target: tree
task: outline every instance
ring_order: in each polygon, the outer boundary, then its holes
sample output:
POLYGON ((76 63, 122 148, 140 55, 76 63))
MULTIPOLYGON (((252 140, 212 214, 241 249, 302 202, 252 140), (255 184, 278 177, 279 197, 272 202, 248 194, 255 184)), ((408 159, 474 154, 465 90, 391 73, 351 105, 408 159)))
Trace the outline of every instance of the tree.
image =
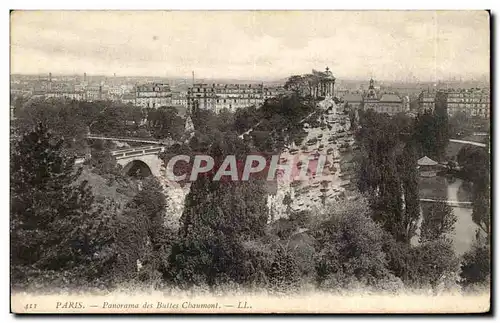
POLYGON ((95 150, 92 154, 91 158, 84 163, 89 165, 95 173, 104 177, 108 177, 109 175, 116 176, 120 176, 122 171, 122 166, 117 163, 115 158, 111 155, 110 150, 95 150))
POLYGON ((127 132, 129 128, 127 124, 128 119, 127 110, 123 105, 116 102, 102 102, 102 108, 99 113, 91 123, 89 127, 90 132, 98 134, 106 134, 116 136, 124 136, 127 132))
POLYGON ((142 184, 143 189, 138 192, 126 206, 124 212, 120 218, 117 243, 117 249, 119 253, 126 256, 119 259, 116 265, 118 277, 136 277, 138 261, 142 266, 139 274, 140 280, 154 281, 168 275, 168 256, 174 235, 165 225, 166 207, 167 207, 166 200, 161 185, 157 179, 153 178, 148 178, 142 184))
POLYGON ((148 122, 148 127, 153 130, 153 135, 157 138, 171 138, 175 140, 180 140, 184 132, 184 122, 182 118, 178 115, 178 110, 174 107, 159 107, 161 108, 149 110, 147 118, 148 122))
POLYGON ((473 208, 472 219, 488 237, 490 234, 490 225, 491 211, 490 206, 491 202, 490 169, 490 157, 488 151, 481 147, 464 146, 459 152, 457 156, 457 160, 462 169, 462 173, 465 177, 465 178, 473 183, 473 208))
POLYGON ((419 197, 418 176, 416 151, 413 144, 411 142, 406 144, 401 155, 399 155, 397 160, 398 173, 400 174, 402 190, 404 202, 404 209, 402 213, 403 217, 400 221, 396 230, 403 241, 410 241, 412 237, 416 234, 418 223, 420 216, 420 204, 419 197))
POLYGON ((11 265, 14 283, 25 281, 41 272, 52 272, 86 279, 97 278, 96 274, 103 271, 103 267, 98 268, 94 261, 103 266, 109 259, 102 259, 113 238, 108 230, 114 216, 113 210, 108 207, 93 207, 93 196, 86 181, 78 181, 81 169, 74 171, 74 157, 67 157, 63 152, 63 140, 51 134, 44 124, 40 124, 31 132, 26 134, 14 144, 11 154, 11 221, 10 225, 11 237, 11 265))
POLYGON ((450 133, 448 117, 447 108, 447 93, 440 91, 436 95, 435 101, 434 118, 435 118, 436 140, 437 147, 436 148, 436 156, 441 159, 445 157, 445 150, 448 144, 450 137, 450 133))
POLYGON ((361 149, 360 155, 357 162, 359 166, 358 173, 358 187, 362 193, 367 193, 370 197, 370 202, 373 213, 372 218, 382 225, 385 230, 393 235, 396 240, 408 243, 415 234, 416 226, 419 215, 419 205, 416 157, 414 146, 411 142, 403 143, 399 138, 400 131, 398 124, 380 114, 370 111, 360 114, 360 127, 355 135, 361 149))
POLYGON ((296 288, 300 280, 299 278, 300 274, 298 265, 295 258, 293 254, 288 251, 285 247, 278 245, 276 249, 274 254, 274 258, 269 271, 268 274, 270 285, 269 287, 273 290, 278 291, 285 292, 289 292, 293 289, 296 288))
MULTIPOLYGON (((257 181, 236 182, 226 181, 212 181, 213 173, 206 176, 199 176, 197 180, 192 183, 190 191, 185 200, 185 208, 181 218, 181 226, 179 230, 179 240, 173 245, 170 257, 171 273, 171 279, 182 285, 201 285, 205 284, 211 287, 224 282, 244 283, 250 274, 245 263, 245 259, 239 256, 244 253, 243 241, 252 240, 263 235, 268 213, 266 202, 266 195, 262 184, 257 181)), ((230 152, 231 147, 226 146, 226 150, 220 151, 220 147, 213 145, 211 154, 217 161, 220 156, 230 152)))
POLYGON ((385 237, 384 250, 386 252, 388 261, 388 268, 408 286, 420 288, 428 286, 435 288, 440 282, 451 281, 453 282, 458 271, 459 262, 455 255, 451 241, 444 239, 439 239, 423 243, 417 246, 412 246, 405 243, 395 241, 392 237, 385 237))
POLYGON ((233 126, 235 131, 239 134, 241 134, 252 128, 254 126, 259 122, 259 117, 258 112, 256 107, 252 106, 244 109, 239 109, 235 112, 233 126))
MULTIPOLYGON (((256 180, 234 182, 226 180, 213 181, 214 172, 210 172, 199 176, 191 185, 190 191, 185 200, 185 208, 180 220, 179 239, 173 246, 169 260, 170 266, 170 279, 182 285, 201 285, 205 284, 211 287, 223 282, 230 282, 243 283, 250 276, 245 258, 237 256, 245 253, 244 242, 248 240, 254 240, 264 235, 268 212, 266 195, 262 181, 256 180)), ((242 140, 234 133, 227 133, 216 136, 214 141, 209 143, 207 153, 213 157, 217 166, 227 154, 236 155, 238 159, 244 157, 247 149, 242 140)))
POLYGON ((293 201, 292 201, 290 193, 287 193, 284 197, 282 202, 286 207, 286 211, 289 215, 291 212, 291 205, 293 201))
POLYGON ((299 95, 300 94, 302 94, 305 90, 306 85, 307 87, 307 82, 306 78, 300 75, 294 75, 289 77, 285 83, 284 87, 287 91, 288 90, 292 91, 299 95))
POLYGON ((338 284, 343 285, 349 283, 353 279, 368 285, 374 285, 380 280, 392 276, 387 268, 387 263, 383 249, 383 240, 384 230, 371 219, 368 204, 361 200, 344 206, 338 205, 332 206, 324 219, 316 224, 313 232, 317 242, 317 263, 316 267, 317 281, 321 287, 323 285, 332 287, 338 284))
POLYGON ((439 239, 444 238, 446 234, 451 234, 454 230, 454 226, 457 220, 456 216, 453 212, 450 206, 444 202, 439 202, 431 205, 427 210, 423 212, 423 220, 421 225, 420 242, 431 241, 439 239))
POLYGON ((461 137, 459 136, 467 135, 471 132, 472 128, 470 124, 470 119, 466 113, 462 111, 458 111, 458 112, 453 115, 453 116, 449 118, 449 124, 450 134, 454 136, 454 138, 461 137))
POLYGON ((443 159, 445 155, 445 150, 449 140, 449 127, 446 109, 446 95, 436 95, 436 106, 434 111, 427 110, 422 113, 417 115, 415 122, 415 129, 413 135, 415 142, 419 144, 419 151, 421 155, 425 155, 437 159, 443 159))
POLYGON ((475 284, 487 284, 490 279, 490 271, 491 253, 487 239, 477 239, 470 250, 463 255, 462 260, 460 278, 461 276, 461 283, 465 288, 475 284))
POLYGON ((51 129, 54 134, 64 139, 62 148, 70 155, 75 154, 84 154, 86 151, 85 137, 87 133, 87 129, 85 124, 78 112, 78 105, 77 101, 72 101, 65 99, 52 99, 42 100, 36 99, 27 103, 18 113, 18 119, 16 124, 19 129, 19 133, 28 133, 40 123, 51 129))

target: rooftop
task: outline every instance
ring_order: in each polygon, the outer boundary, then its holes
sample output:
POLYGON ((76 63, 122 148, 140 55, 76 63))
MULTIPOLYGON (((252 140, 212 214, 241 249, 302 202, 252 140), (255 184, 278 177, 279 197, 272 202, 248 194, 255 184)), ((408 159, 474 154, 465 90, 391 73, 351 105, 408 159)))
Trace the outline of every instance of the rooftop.
POLYGON ((145 84, 137 85, 137 91, 140 92, 161 92, 165 91, 169 92, 170 91, 170 87, 168 84, 156 83, 147 83, 149 84, 145 84))
POLYGON ((122 98, 122 99, 127 100, 135 100, 136 97, 135 94, 129 93, 127 93, 123 95, 122 98))
POLYGON ((417 164, 420 166, 434 166, 438 164, 439 163, 435 161, 426 156, 425 156, 421 158, 417 161, 417 164))
POLYGON ((384 93, 380 99, 380 102, 402 102, 401 98, 398 95, 394 94, 388 94, 386 93, 385 95, 384 93))
POLYGON ((362 96, 361 94, 347 93, 341 98, 345 101, 350 102, 362 102, 363 100, 362 96))

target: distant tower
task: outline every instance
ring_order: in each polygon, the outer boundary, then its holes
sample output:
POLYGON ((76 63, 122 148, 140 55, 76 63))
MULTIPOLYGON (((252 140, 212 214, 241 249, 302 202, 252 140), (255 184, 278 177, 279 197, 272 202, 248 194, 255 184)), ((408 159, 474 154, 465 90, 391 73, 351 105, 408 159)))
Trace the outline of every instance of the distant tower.
POLYGON ((195 78, 195 74, 193 70, 192 72, 192 84, 194 87, 195 78))
POLYGON ((370 80, 370 83, 368 91, 366 98, 369 99, 377 99, 377 95, 374 86, 374 81, 372 77, 370 80))
POLYGON ((87 76, 85 72, 84 73, 84 80, 82 81, 86 82, 87 80, 87 76))
POLYGON ((51 91, 52 89, 52 75, 49 71, 48 90, 51 91))

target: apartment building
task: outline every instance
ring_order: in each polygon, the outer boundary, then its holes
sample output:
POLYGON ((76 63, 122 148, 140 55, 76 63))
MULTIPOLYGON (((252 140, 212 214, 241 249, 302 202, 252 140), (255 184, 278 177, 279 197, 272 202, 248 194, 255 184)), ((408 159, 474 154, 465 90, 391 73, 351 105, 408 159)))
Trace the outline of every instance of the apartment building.
POLYGON ((205 109, 213 111, 217 113, 224 109, 235 112, 238 109, 253 106, 260 106, 267 99, 278 95, 285 92, 282 87, 266 87, 262 84, 215 84, 197 83, 188 89, 187 98, 187 103, 189 107, 193 107, 196 103, 200 109, 205 109))
POLYGON ((447 112, 450 117, 460 112, 470 116, 475 116, 485 118, 489 118, 490 114, 490 93, 489 89, 464 89, 452 90, 447 92, 447 112))
POLYGON ((168 84, 156 83, 149 83, 145 84, 137 85, 135 89, 136 96, 135 100, 135 104, 142 107, 147 108, 158 108, 162 106, 167 106, 172 104, 172 92, 170 87, 168 84))

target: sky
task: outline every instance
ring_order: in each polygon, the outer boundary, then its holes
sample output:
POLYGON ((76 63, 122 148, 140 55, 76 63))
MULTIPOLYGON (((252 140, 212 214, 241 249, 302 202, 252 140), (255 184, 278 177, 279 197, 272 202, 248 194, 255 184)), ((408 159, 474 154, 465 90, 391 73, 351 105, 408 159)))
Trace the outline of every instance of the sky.
POLYGON ((485 11, 14 11, 11 15, 11 74, 36 74, 41 73, 103 75, 172 77, 190 78, 192 70, 200 78, 277 79, 292 75, 308 73, 313 69, 323 70, 328 66, 337 78, 352 79, 370 79, 404 81, 415 80, 426 81, 447 80, 453 78, 472 79, 489 76, 490 53, 489 14, 485 11))

